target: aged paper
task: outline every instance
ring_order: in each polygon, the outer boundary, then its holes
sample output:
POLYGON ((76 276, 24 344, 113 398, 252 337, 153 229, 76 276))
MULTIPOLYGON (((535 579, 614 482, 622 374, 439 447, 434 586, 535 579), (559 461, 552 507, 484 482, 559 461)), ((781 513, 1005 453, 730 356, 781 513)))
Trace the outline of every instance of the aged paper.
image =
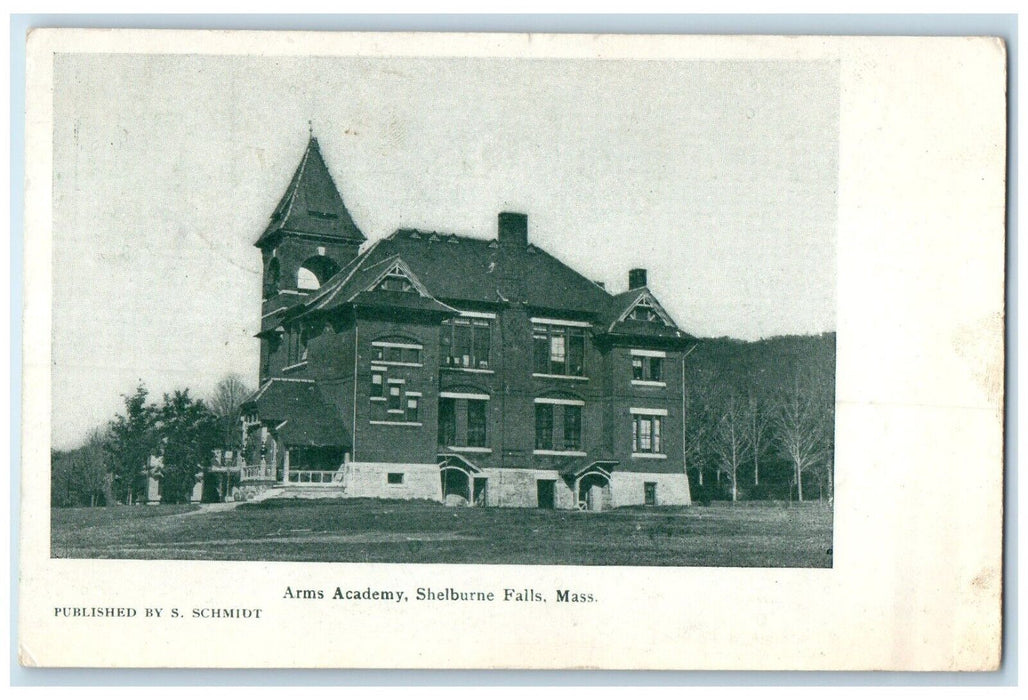
POLYGON ((27 73, 23 451, 19 655, 26 666, 59 667, 990 670, 1001 655, 1006 51, 996 39, 372 34, 35 30, 29 38, 27 73), (110 482, 83 503, 64 492, 50 466, 112 418, 140 382, 158 396, 182 386, 207 399, 219 376, 238 372, 255 391, 242 405, 241 443, 201 466, 204 483, 180 485, 183 505, 173 505, 173 439, 146 460, 138 489, 110 482), (721 408, 704 433, 693 435, 699 357, 720 337, 756 343, 777 336, 831 337, 832 419, 816 451, 787 444, 788 392, 779 392, 766 453, 743 440, 737 446, 784 466, 781 494, 730 455, 735 392, 710 390, 721 408), (317 372, 349 360, 350 384, 317 372), (689 474, 692 445, 702 439, 710 448, 689 474), (361 355, 359 333, 385 323, 361 355), (353 352, 324 339, 351 331, 353 352), (459 308, 491 276, 479 305, 459 308), (349 508, 367 508, 366 519, 342 523, 349 508), (443 517, 467 524, 430 533, 443 517), (274 414, 274 391, 292 413, 274 414))

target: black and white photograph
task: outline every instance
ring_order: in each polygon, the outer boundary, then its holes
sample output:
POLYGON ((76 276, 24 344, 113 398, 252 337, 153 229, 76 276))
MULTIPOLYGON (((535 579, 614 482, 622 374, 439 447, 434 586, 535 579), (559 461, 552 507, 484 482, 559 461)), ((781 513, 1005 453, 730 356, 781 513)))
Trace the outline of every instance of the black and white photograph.
POLYGON ((989 38, 914 39, 42 30, 29 37, 28 75, 20 656, 26 665, 296 668, 983 669, 997 664, 1002 544, 1004 45, 989 38))
POLYGON ((384 562, 828 567, 832 564, 838 65, 837 61, 667 62, 424 58, 292 58, 71 54, 54 60, 53 557, 178 558, 384 562))

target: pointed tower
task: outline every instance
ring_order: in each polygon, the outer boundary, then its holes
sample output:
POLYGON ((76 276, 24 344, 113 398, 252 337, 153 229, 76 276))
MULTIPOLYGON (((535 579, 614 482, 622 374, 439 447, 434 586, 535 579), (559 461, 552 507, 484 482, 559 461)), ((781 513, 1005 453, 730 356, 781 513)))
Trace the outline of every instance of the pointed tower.
POLYGON ((354 223, 326 166, 317 139, 312 135, 302 158, 266 229, 255 244, 263 253, 263 297, 265 304, 279 297, 292 297, 288 302, 298 301, 321 286, 337 271, 353 259, 366 238, 354 223))

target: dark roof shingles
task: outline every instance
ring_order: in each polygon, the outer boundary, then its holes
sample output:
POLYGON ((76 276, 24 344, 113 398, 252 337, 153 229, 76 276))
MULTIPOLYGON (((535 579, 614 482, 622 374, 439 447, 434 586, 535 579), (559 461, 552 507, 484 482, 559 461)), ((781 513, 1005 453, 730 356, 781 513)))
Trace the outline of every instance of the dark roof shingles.
POLYGON ((261 421, 279 424, 286 422, 278 433, 287 445, 304 446, 335 446, 348 447, 352 445, 351 437, 334 406, 325 401, 316 383, 273 379, 243 403, 244 407, 254 406, 261 421))
POLYGON ((331 176, 321 154, 317 139, 311 137, 304 155, 275 211, 267 228, 255 245, 261 246, 280 231, 290 231, 344 239, 355 242, 364 242, 366 238, 353 221, 331 176))

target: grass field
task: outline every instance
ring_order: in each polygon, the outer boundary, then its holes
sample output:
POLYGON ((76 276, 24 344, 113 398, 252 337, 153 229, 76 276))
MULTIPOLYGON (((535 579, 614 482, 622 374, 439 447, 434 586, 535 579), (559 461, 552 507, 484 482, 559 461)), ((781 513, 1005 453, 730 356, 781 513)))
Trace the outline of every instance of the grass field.
POLYGON ((148 506, 52 510, 52 556, 59 558, 178 559, 427 563, 792 567, 831 567, 832 517, 830 509, 814 504, 751 504, 653 508, 624 508, 601 513, 491 508, 448 508, 436 503, 365 500, 293 500, 277 499, 225 509, 189 506, 148 506))

